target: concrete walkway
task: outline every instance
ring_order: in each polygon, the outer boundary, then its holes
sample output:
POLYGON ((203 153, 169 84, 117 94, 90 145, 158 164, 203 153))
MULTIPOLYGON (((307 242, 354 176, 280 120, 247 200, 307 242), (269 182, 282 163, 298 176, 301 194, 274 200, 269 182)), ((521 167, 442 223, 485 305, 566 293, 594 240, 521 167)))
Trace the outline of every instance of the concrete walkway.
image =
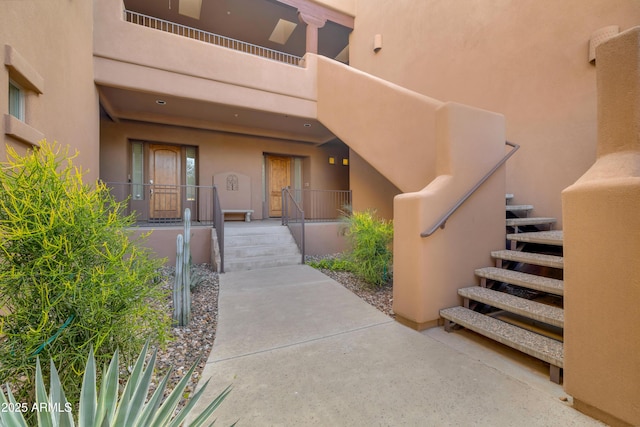
POLYGON ((292 266, 222 274, 220 279, 219 316, 215 343, 201 380, 212 378, 205 394, 195 409, 196 414, 230 383, 233 387, 232 392, 215 413, 216 425, 226 426, 239 420, 238 426, 579 426, 603 425, 571 408, 564 398, 562 388, 548 381, 543 366, 530 368, 504 358, 459 333, 448 334, 436 327, 423 334, 402 326, 366 303, 336 282, 309 266, 292 266))

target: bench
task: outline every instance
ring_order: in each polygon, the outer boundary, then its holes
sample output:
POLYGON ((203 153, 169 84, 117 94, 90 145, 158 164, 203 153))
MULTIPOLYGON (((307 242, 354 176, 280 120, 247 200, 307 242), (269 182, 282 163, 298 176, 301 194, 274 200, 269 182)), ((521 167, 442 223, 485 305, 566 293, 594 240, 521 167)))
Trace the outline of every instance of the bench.
POLYGON ((222 212, 223 216, 228 213, 233 214, 239 214, 241 213, 245 215, 245 222, 250 222, 251 220, 251 214, 253 214, 255 210, 249 209, 222 209, 222 212))

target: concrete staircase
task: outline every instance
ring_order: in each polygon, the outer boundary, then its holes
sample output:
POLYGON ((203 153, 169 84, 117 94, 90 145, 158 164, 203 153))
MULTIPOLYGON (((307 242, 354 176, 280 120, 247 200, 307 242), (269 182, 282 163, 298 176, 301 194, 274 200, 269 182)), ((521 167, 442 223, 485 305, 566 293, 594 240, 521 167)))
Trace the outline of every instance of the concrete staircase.
POLYGON ((230 272, 299 264, 301 263, 301 254, 288 228, 283 226, 261 226, 251 225, 246 227, 242 226, 225 227, 225 272, 230 272))
POLYGON ((544 361, 550 364, 550 380, 560 384, 560 372, 563 367, 563 282, 562 231, 553 230, 554 218, 528 216, 534 208, 530 205, 510 205, 513 195, 507 195, 506 216, 508 250, 495 250, 491 254, 496 266, 477 269, 475 273, 480 285, 459 289, 458 294, 463 298, 463 306, 441 310, 440 314, 445 320, 445 330, 451 332, 457 326, 466 328, 544 361))

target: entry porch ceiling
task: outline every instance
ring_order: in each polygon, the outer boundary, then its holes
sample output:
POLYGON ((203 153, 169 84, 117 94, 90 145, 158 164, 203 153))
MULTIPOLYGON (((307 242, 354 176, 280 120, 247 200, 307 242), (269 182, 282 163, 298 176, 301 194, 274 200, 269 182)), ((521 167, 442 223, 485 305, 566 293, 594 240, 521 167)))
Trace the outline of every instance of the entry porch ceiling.
POLYGON ((234 133, 295 141, 319 145, 335 139, 334 135, 317 120, 308 118, 261 111, 209 102, 119 88, 103 86, 99 86, 98 90, 103 111, 113 121, 132 121, 234 133))

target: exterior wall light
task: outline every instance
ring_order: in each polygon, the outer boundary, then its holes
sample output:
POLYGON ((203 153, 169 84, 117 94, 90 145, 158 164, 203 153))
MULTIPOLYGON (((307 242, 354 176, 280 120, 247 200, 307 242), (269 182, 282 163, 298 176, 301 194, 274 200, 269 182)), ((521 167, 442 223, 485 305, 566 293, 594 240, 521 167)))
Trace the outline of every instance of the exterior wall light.
POLYGON ((599 29, 592 33, 591 37, 589 41, 589 62, 594 66, 596 62, 596 47, 606 41, 615 36, 619 33, 619 26, 615 25, 611 25, 599 29))
POLYGON ((335 157, 331 156, 329 156, 328 160, 329 164, 334 165, 335 163, 335 157))
POLYGON ((377 34, 374 36, 373 47, 373 51, 376 53, 380 51, 382 47, 382 36, 381 34, 377 34))
POLYGON ((343 158, 342 161, 342 165, 344 166, 348 166, 349 164, 349 159, 347 158, 343 158))

